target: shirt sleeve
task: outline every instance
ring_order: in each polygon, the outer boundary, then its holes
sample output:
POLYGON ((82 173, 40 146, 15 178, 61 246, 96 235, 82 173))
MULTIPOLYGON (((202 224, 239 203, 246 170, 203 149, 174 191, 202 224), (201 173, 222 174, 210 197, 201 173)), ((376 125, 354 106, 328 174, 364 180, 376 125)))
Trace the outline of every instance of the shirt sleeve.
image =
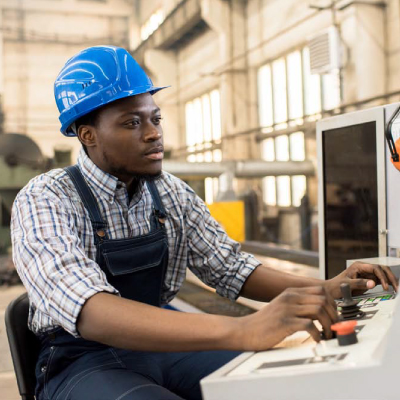
POLYGON ((236 300, 244 283, 249 276, 261 263, 251 255, 240 250, 240 244, 229 237, 224 230, 212 216, 204 202, 189 188, 187 188, 188 195, 188 204, 185 216, 187 232, 187 240, 189 248, 188 255, 188 267, 194 274, 206 284, 216 289, 217 293, 232 300, 236 300))
POLYGON ((39 311, 50 319, 50 325, 61 326, 75 337, 79 337, 76 325, 79 314, 87 299, 99 292, 119 293, 116 289, 108 284, 105 275, 97 263, 87 257, 75 228, 73 219, 65 206, 57 196, 50 191, 43 190, 37 191, 21 191, 14 203, 12 212, 11 231, 13 250, 13 261, 35 309, 39 311))

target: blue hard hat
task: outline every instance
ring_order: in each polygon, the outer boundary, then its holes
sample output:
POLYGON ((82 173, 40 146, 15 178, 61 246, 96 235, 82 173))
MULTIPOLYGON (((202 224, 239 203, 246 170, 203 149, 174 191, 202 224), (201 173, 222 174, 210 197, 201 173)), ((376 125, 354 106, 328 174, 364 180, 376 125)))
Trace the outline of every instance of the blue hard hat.
POLYGON ((150 79, 141 67, 125 49, 112 46, 95 46, 82 51, 68 60, 56 79, 54 86, 54 92, 57 105, 60 114, 59 119, 62 125, 60 131, 67 136, 76 136, 75 132, 71 129, 71 125, 79 118, 104 105, 119 99, 144 93, 154 94, 158 91, 167 87, 155 87, 150 79))

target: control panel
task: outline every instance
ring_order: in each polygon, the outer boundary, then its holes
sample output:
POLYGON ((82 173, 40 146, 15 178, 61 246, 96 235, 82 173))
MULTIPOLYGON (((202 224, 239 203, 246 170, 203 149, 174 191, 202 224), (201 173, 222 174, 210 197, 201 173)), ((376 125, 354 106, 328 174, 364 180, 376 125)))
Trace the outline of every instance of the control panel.
POLYGON ((296 400, 300 399, 315 400, 387 400, 400 398, 400 390, 398 386, 398 371, 400 367, 400 303, 394 292, 379 292, 378 288, 369 293, 356 298, 346 295, 338 304, 338 308, 342 315, 342 319, 348 320, 352 326, 347 333, 348 323, 344 322, 345 328, 342 333, 338 329, 338 337, 330 340, 322 340, 317 344, 307 332, 297 332, 270 350, 261 352, 245 352, 220 369, 201 381, 204 400, 242 400, 246 399, 259 400, 296 400))

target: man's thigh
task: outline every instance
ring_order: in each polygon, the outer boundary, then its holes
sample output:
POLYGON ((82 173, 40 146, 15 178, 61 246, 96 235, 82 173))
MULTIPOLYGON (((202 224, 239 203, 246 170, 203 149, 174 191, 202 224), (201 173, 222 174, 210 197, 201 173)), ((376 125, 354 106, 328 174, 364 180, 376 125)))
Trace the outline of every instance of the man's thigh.
POLYGON ((234 351, 203 351, 201 352, 171 353, 167 354, 161 364, 163 366, 165 379, 164 386, 175 393, 187 400, 201 400, 200 380, 210 374, 230 361, 241 353, 234 351))
POLYGON ((77 380, 71 385, 67 385, 67 389, 60 395, 59 400, 184 400, 152 380, 134 372, 124 369, 119 369, 103 370, 94 372, 81 377, 81 379, 77 380))

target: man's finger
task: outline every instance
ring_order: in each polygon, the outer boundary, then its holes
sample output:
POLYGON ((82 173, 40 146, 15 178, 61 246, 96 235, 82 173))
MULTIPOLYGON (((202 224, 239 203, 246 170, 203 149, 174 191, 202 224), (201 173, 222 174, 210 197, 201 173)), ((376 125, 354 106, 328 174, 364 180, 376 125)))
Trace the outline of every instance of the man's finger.
POLYGON ((348 281, 350 285, 352 291, 354 290, 358 290, 363 292, 372 288, 375 287, 375 283, 373 280, 369 279, 363 279, 360 278, 356 279, 352 279, 348 281))
POLYGON ((326 336, 329 340, 332 336, 331 325, 336 322, 337 322, 338 318, 336 313, 332 318, 325 308, 319 305, 309 304, 311 305, 306 305, 298 306, 296 310, 296 316, 301 317, 309 318, 313 320, 318 320, 323 328, 326 336))
POLYGON ((381 284, 386 292, 389 288, 389 285, 387 276, 386 274, 380 265, 375 265, 374 267, 374 271, 375 275, 379 278, 381 284))
POLYGON ((333 297, 332 296, 323 286, 310 286, 312 287, 298 288, 293 289, 293 291, 301 295, 299 298, 303 305, 304 304, 310 301, 311 296, 324 297, 326 297, 327 301, 331 306, 334 309, 338 308, 337 307, 333 297), (309 296, 303 297, 305 296, 303 295, 311 295, 309 296))
POLYGON ((390 267, 385 266, 381 266, 381 267, 386 275, 390 284, 391 284, 396 292, 398 291, 398 284, 399 286, 398 280, 390 268, 390 267))
POLYGON ((314 324, 311 319, 305 318, 293 318, 292 321, 291 326, 294 330, 295 331, 307 331, 310 335, 316 342, 320 342, 321 338, 320 332, 319 331, 314 324))
POLYGON ((322 296, 304 296, 300 298, 298 304, 302 306, 305 306, 310 305, 323 307, 331 319, 333 321, 337 321, 338 318, 337 307, 336 303, 332 298, 333 302, 329 301, 328 297, 322 296))

